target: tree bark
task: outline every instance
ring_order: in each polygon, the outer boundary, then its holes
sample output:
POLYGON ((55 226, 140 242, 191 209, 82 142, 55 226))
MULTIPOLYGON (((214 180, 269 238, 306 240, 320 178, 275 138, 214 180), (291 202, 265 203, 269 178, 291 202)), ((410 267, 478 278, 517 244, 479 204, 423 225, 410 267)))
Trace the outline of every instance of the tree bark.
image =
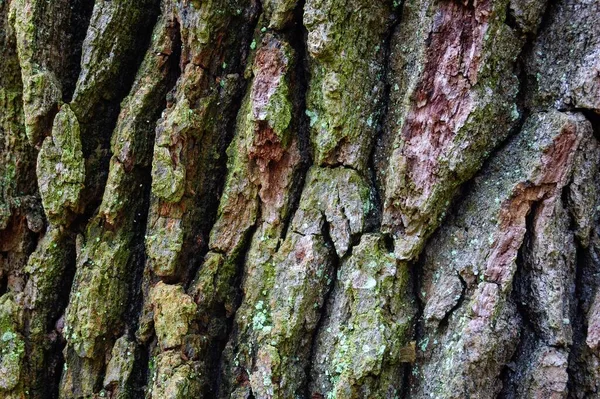
POLYGON ((289 399, 297 398, 600 398, 600 0, 384 0, 0 0, 0 157, 0 398, 148 398, 289 399))

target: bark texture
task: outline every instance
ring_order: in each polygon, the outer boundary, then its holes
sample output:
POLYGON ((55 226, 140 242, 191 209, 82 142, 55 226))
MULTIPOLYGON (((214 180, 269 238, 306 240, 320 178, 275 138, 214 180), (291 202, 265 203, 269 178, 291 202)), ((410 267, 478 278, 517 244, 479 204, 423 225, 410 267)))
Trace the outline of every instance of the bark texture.
POLYGON ((555 398, 600 398, 600 0, 75 0, 0 0, 0 211, 0 397, 10 399, 152 399, 555 398))

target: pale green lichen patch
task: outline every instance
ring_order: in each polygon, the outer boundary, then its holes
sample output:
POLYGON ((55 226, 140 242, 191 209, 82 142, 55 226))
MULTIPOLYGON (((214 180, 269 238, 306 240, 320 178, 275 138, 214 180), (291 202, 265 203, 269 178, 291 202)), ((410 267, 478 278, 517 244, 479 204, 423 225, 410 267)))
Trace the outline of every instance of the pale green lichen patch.
POLYGON ((228 262, 225 256, 219 253, 209 252, 206 256, 200 269, 192 284, 191 292, 198 304, 199 313, 202 314, 210 312, 215 304, 224 303, 226 308, 230 313, 233 309, 233 299, 234 293, 231 284, 231 280, 235 275, 235 264, 228 262))
POLYGON ((74 254, 73 247, 69 240, 67 232, 61 228, 51 227, 40 241, 36 249, 29 257, 25 270, 28 277, 26 288, 28 294, 25 298, 26 306, 33 310, 29 321, 29 338, 34 340, 43 337, 46 333, 46 328, 50 318, 57 315, 57 310, 46 307, 47 303, 56 301, 58 297, 60 288, 70 257, 74 254))
POLYGON ((98 225, 92 223, 88 228, 87 234, 88 240, 80 250, 77 256, 77 267, 78 271, 72 286, 69 304, 66 310, 64 333, 69 346, 81 357, 93 358, 101 350, 105 349, 106 345, 111 343, 116 330, 106 331, 105 325, 117 326, 122 322, 121 317, 125 308, 124 303, 127 296, 127 286, 123 284, 115 284, 114 281, 126 280, 125 269, 130 256, 130 241, 129 232, 122 232, 115 234, 109 231, 101 231, 98 225))
POLYGON ((101 205, 98 213, 102 215, 109 224, 114 225, 118 223, 123 223, 127 221, 136 220, 130 213, 127 218, 123 216, 127 212, 135 212, 136 208, 135 203, 140 200, 140 187, 135 187, 140 185, 135 178, 135 174, 127 171, 124 165, 114 158, 112 158, 109 167, 109 175, 105 187, 101 205))
POLYGON ((149 391, 150 398, 155 399, 162 399, 166 398, 173 399, 185 399, 193 397, 199 397, 200 393, 199 375, 197 369, 198 362, 187 362, 183 360, 179 351, 167 351, 160 354, 153 359, 155 363, 155 370, 150 376, 152 385, 149 391))
POLYGON ((191 109, 185 100, 177 103, 173 110, 162 124, 173 126, 176 131, 170 131, 158 127, 154 151, 152 165, 152 193, 165 201, 174 203, 180 201, 184 193, 185 189, 186 174, 185 165, 181 159, 183 148, 181 147, 182 143, 175 143, 176 134, 180 134, 184 133, 186 129, 191 127, 197 119, 194 110, 191 109))
POLYGON ((45 139, 38 155, 37 172, 39 189, 45 211, 49 219, 53 222, 59 224, 67 222, 70 215, 79 211, 80 203, 80 196, 85 180, 85 161, 83 157, 79 124, 75 115, 67 104, 63 106, 55 118, 51 136, 45 139))
POLYGON ((360 244, 353 249, 352 256, 342 264, 339 277, 333 291, 328 312, 317 337, 313 363, 311 392, 317 392, 327 397, 360 398, 363 391, 378 397, 385 397, 392 389, 401 390, 400 362, 403 361, 402 352, 412 338, 412 323, 416 310, 410 287, 408 264, 396 261, 394 255, 386 250, 383 236, 372 234, 362 235, 360 244))
POLYGON ((0 392, 4 391, 5 393, 16 388, 20 381, 23 364, 22 364, 25 352, 25 342, 18 331, 16 322, 18 307, 11 294, 5 294, 0 299, 0 392))
POLYGON ((178 285, 171 285, 160 282, 150 290, 150 301, 154 310, 154 320, 156 333, 158 338, 160 347, 164 350, 180 346, 183 338, 188 332, 190 328, 190 324, 194 318, 197 308, 196 304, 190 296, 185 294, 183 288, 178 285))
POLYGON ((392 21, 391 1, 380 1, 356 0, 351 2, 334 0, 308 0, 304 7, 304 23, 308 32, 307 44, 311 77, 307 100, 307 113, 311 119, 310 136, 316 164, 321 166, 343 164, 360 170, 364 169, 372 145, 379 116, 378 111, 382 107, 383 42, 392 21))
POLYGON ((174 275, 177 271, 179 255, 183 245, 184 233, 182 227, 182 220, 172 218, 160 217, 146 236, 145 243, 148 256, 153 260, 152 267, 155 273, 159 276, 167 276, 174 275))
POLYGON ((62 97, 61 86, 54 73, 41 64, 43 58, 40 53, 46 51, 43 36, 40 30, 49 28, 40 25, 39 20, 44 14, 44 6, 41 1, 33 0, 18 0, 10 2, 11 14, 14 27, 23 85, 23 100, 24 122, 27 136, 31 144, 36 145, 47 135, 54 116, 58 109, 62 97))
POLYGON ((42 71, 28 76, 24 82, 23 101, 23 107, 25 115, 25 122, 26 132, 30 143, 37 144, 43 139, 49 124, 53 115, 58 109, 62 95, 60 85, 55 76, 50 72, 46 71, 42 71))
POLYGON ((25 171, 31 167, 30 161, 32 157, 31 150, 26 143, 25 133, 22 124, 22 111, 21 106, 22 102, 21 93, 9 87, 2 87, 0 82, 0 128, 3 132, 4 141, 0 166, 0 229, 6 228, 12 214, 12 209, 15 205, 14 200, 21 178, 25 179, 25 171))
POLYGON ((106 369, 103 386, 108 387, 112 385, 116 385, 123 388, 128 381, 132 373, 135 361, 136 343, 124 336, 116 340, 111 353, 111 357, 106 369))

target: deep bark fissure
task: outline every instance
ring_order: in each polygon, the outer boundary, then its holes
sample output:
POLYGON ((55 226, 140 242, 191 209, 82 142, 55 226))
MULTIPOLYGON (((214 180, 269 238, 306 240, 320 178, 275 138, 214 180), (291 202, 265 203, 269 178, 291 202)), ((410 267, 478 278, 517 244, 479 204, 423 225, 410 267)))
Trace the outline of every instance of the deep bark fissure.
MULTIPOLYGON (((128 335, 134 336, 137 329, 140 315, 142 311, 143 303, 143 299, 142 286, 144 278, 144 268, 147 261, 147 256, 144 241, 147 222, 150 209, 151 184, 152 180, 151 175, 151 164, 140 170, 141 181, 139 183, 144 189, 140 215, 138 215, 138 230, 132 244, 136 251, 137 259, 131 263, 136 265, 133 269, 133 277, 130 285, 131 287, 128 302, 126 317, 129 321, 128 335)), ((174 52, 168 56, 170 65, 169 67, 170 73, 166 87, 166 94, 162 100, 162 105, 157 108, 163 110, 166 106, 168 93, 172 92, 175 88, 176 83, 181 75, 181 71, 179 67, 181 52, 181 41, 178 24, 175 24, 172 40, 174 41, 174 52)), ((154 127, 160 117, 161 110, 153 117, 150 126, 154 127)), ((155 129, 152 127, 149 137, 149 142, 154 142, 155 134, 155 129)))
MULTIPOLYGON (((235 137, 236 125, 236 116, 239 112, 241 108, 243 99, 248 87, 248 80, 243 76, 248 63, 252 37, 256 31, 259 21, 259 17, 254 17, 250 23, 242 33, 243 40, 247 45, 246 50, 246 55, 238 67, 237 71, 232 71, 242 76, 242 84, 236 89, 236 95, 232 98, 229 111, 231 116, 228 121, 228 125, 224 128, 225 136, 219 141, 217 152, 221 161, 216 167, 214 171, 215 175, 221 176, 225 176, 227 171, 227 161, 226 150, 231 144, 235 137)), ((198 198, 199 203, 195 204, 200 208, 204 208, 205 220, 198 229, 200 236, 207 238, 200 249, 199 253, 190 255, 194 260, 186 275, 182 280, 184 286, 188 291, 194 279, 201 267, 204 259, 209 250, 208 245, 208 237, 217 220, 219 204, 223 194, 225 179, 215 179, 216 181, 213 188, 216 194, 212 200, 206 201, 206 199, 198 198)), ((255 0, 255 6, 254 15, 260 15, 262 8, 262 2, 255 0)), ((249 238, 242 249, 243 254, 247 252, 250 241, 249 238)))
MULTIPOLYGON (((573 327, 573 342, 571 346, 572 349, 569 354, 567 371, 568 375, 568 389, 571 397, 578 397, 573 394, 586 388, 585 382, 581 380, 586 371, 583 364, 578 363, 586 356, 590 355, 585 353, 589 350, 586 343, 588 327, 586 316, 590 308, 593 297, 593 286, 598 281, 590 281, 592 276, 597 275, 600 258, 597 254, 595 254, 592 247, 587 248, 583 248, 580 243, 576 240, 576 268, 575 291, 576 307, 572 323, 573 327), (591 258, 595 258, 595 265, 590 264, 591 258)), ((597 234, 597 226, 592 230, 592 234, 597 234)))
POLYGON ((306 114, 307 106, 306 100, 310 77, 308 67, 308 55, 306 41, 307 31, 303 23, 303 12, 306 0, 299 0, 293 14, 293 20, 291 26, 283 30, 282 33, 288 40, 294 50, 296 55, 296 59, 294 75, 295 79, 292 86, 297 88, 295 98, 297 108, 296 110, 297 128, 299 143, 299 148, 301 159, 296 175, 293 179, 296 183, 294 189, 290 195, 290 208, 283 222, 281 238, 275 252, 279 250, 281 243, 285 241, 293 218, 300 204, 301 196, 305 186, 307 174, 313 162, 310 145, 310 132, 309 119, 306 114))
MULTIPOLYGON (((412 339, 415 344, 419 343, 423 334, 424 326, 422 321, 425 305, 422 299, 421 292, 421 287, 423 275, 423 271, 422 267, 424 263, 423 258, 410 262, 409 272, 411 277, 411 285, 414 301, 416 305, 416 310, 414 316, 414 330, 412 335, 412 339)), ((413 363, 409 363, 404 366, 402 391, 400 397, 408 399, 411 398, 411 381, 414 377, 414 361, 413 363)))
POLYGON ((80 59, 81 61, 82 46, 92 14, 94 4, 94 0, 76 0, 71 5, 71 9, 76 11, 73 16, 73 20, 69 21, 69 25, 72 30, 74 50, 71 56, 70 66, 65 76, 68 79, 63 82, 63 101, 68 104, 71 100, 75 90, 77 77, 81 69, 80 59))
MULTIPOLYGON (((37 376, 40 380, 32 389, 33 395, 44 395, 47 391, 49 399, 54 399, 59 397, 59 384, 65 361, 63 352, 66 346, 66 342, 61 333, 64 323, 64 312, 69 302, 72 283, 73 283, 76 271, 76 245, 74 237, 69 237, 64 247, 65 255, 65 268, 61 277, 57 290, 57 298, 52 316, 47 319, 46 331, 52 335, 56 326, 57 333, 53 338, 54 342, 50 341, 45 353, 45 361, 47 366, 46 370, 34 369, 29 370, 30 375, 42 372, 44 376, 37 376)), ((25 351, 31 355, 40 350, 39 346, 40 342, 31 342, 30 337, 30 329, 31 315, 25 318, 23 329, 25 334, 25 351)))
POLYGON ((371 144, 371 148, 368 163, 369 176, 370 182, 373 188, 373 194, 375 207, 374 220, 373 225, 377 230, 381 230, 381 216, 383 212, 383 189, 378 182, 376 170, 376 160, 378 149, 381 145, 385 135, 391 133, 387 131, 386 122, 389 114, 390 100, 392 85, 390 77, 391 73, 391 62, 392 42, 393 36, 397 28, 401 24, 402 18, 402 9, 404 5, 404 0, 401 0, 397 6, 394 2, 394 8, 393 13, 394 17, 394 21, 391 25, 386 35, 382 46, 384 50, 382 76, 385 83, 382 97, 383 101, 376 125, 376 134, 371 144))
POLYGON ((96 162, 94 177, 90 171, 86 171, 86 183, 90 181, 93 191, 84 196, 84 209, 72 223, 72 230, 84 233, 87 225, 93 217, 101 202, 109 173, 109 162, 112 156, 110 145, 111 138, 117 124, 121 108, 121 103, 130 91, 135 79, 137 71, 150 44, 152 30, 159 16, 159 2, 154 0, 154 6, 150 14, 150 21, 145 22, 145 26, 141 26, 136 35, 142 39, 134 50, 129 62, 122 65, 121 85, 117 87, 112 101, 103 101, 96 104, 96 109, 91 113, 100 115, 99 121, 93 120, 82 122, 87 125, 85 129, 86 134, 82 135, 82 142, 83 154, 86 160, 94 156, 95 152, 104 152, 96 162), (95 183, 91 184, 90 179, 94 179, 95 183))
POLYGON ((526 255, 525 252, 531 252, 531 247, 532 235, 535 234, 534 227, 534 220, 542 200, 532 203, 526 216, 525 227, 525 233, 517 255, 516 264, 516 269, 512 284, 510 299, 514 304, 519 317, 520 322, 519 341, 510 360, 503 368, 500 375, 500 381, 502 381, 503 388, 498 397, 508 399, 518 397, 517 388, 518 382, 514 381, 516 371, 531 362, 529 358, 535 349, 536 343, 542 342, 542 338, 538 332, 535 325, 530 320, 530 311, 526 300, 527 296, 523 291, 528 287, 526 272, 525 259, 526 255))
POLYGON ((313 382, 311 376, 311 368, 315 358, 317 338, 320 332, 323 327, 323 323, 327 317, 328 308, 331 306, 330 301, 331 295, 335 288, 338 282, 339 271, 342 265, 343 258, 350 258, 352 251, 352 245, 349 247, 348 252, 341 260, 336 252, 334 242, 330 234, 330 224, 323 215, 323 224, 321 233, 324 240, 325 244, 329 249, 329 256, 332 261, 331 281, 325 292, 323 303, 319 313, 320 313, 319 319, 311 337, 311 342, 309 348, 309 355, 305 373, 306 377, 303 390, 306 398, 311 398, 313 393, 310 392, 310 387, 313 382))

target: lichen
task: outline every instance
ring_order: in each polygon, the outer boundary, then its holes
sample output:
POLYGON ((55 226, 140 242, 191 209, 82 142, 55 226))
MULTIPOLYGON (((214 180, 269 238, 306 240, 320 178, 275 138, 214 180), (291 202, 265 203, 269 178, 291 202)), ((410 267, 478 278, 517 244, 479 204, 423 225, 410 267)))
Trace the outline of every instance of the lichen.
POLYGON ((40 194, 46 214, 51 221, 58 224, 66 223, 71 215, 78 212, 80 207, 80 197, 85 181, 85 162, 82 151, 79 123, 76 116, 68 105, 63 105, 60 111, 55 117, 51 136, 45 139, 38 155, 37 170, 38 182, 40 194))
POLYGON ((11 294, 5 294, 0 299, 0 391, 6 392, 15 389, 19 384, 23 366, 23 361, 25 353, 25 343, 21 335, 18 331, 18 327, 16 322, 18 307, 11 294))
POLYGON ((191 322, 194 318, 197 308, 195 303, 191 297, 185 294, 183 288, 178 285, 171 285, 160 282, 151 289, 150 296, 150 301, 154 309, 154 320, 156 332, 159 342, 160 347, 164 350, 180 346, 183 338, 187 333, 191 322))
POLYGON ((381 49, 391 22, 391 11, 389 2, 373 2, 358 0, 349 4, 335 0, 308 0, 304 8, 304 23, 308 32, 307 43, 311 76, 307 99, 307 107, 311 121, 310 137, 316 165, 332 165, 343 164, 360 170, 364 169, 373 141, 378 110, 382 104, 383 87, 380 80, 383 69, 383 53, 381 49), (359 8, 361 12, 353 12, 359 8))

